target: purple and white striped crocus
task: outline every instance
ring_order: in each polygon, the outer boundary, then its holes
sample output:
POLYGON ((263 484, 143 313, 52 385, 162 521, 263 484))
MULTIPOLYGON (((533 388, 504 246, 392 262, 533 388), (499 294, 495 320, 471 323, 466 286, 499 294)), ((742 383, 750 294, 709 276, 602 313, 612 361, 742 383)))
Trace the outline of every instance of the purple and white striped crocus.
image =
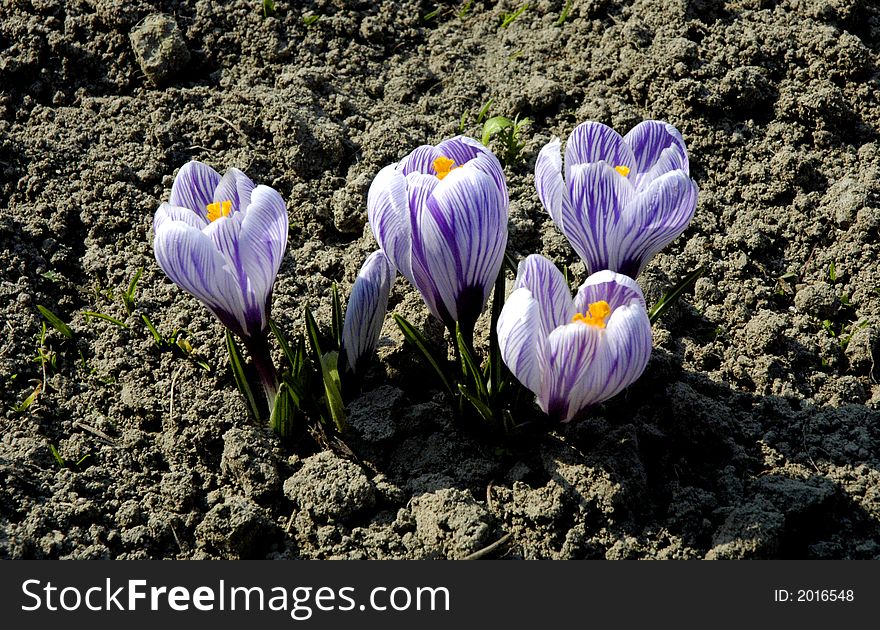
POLYGON ((363 365, 376 348, 386 312, 391 287, 396 275, 395 268, 383 251, 372 252, 363 264, 354 283, 346 309, 342 333, 341 353, 349 368, 355 374, 362 372, 363 365))
POLYGON ((400 273, 419 290, 431 312, 452 331, 458 323, 466 339, 472 336, 476 320, 482 311, 501 267, 507 240, 508 196, 504 175, 498 159, 478 141, 461 135, 444 141, 437 146, 421 145, 399 162, 383 168, 374 179, 368 194, 368 219, 377 242, 400 273))
POLYGON ((606 125, 590 121, 577 126, 566 142, 564 172, 559 139, 555 138, 540 151, 535 168, 535 182, 540 201, 586 265, 588 273, 609 269, 635 278, 653 256, 683 232, 693 217, 697 199, 697 186, 690 177, 687 150, 681 134, 670 123, 648 120, 637 125, 623 137, 606 125))
POLYGON ((242 339, 256 365, 271 405, 275 390, 277 377, 269 355, 267 329, 273 285, 287 244, 288 218, 285 202, 278 192, 265 185, 258 186, 240 170, 231 167, 222 177, 211 166, 192 160, 181 168, 174 179, 169 201, 160 205, 154 217, 154 251, 158 264, 172 281, 198 299, 230 330, 242 339))
POLYGON ((530 255, 520 263, 514 290, 506 302, 498 320, 497 331, 502 358, 516 378, 536 395, 538 406, 554 420, 568 422, 589 407, 612 397, 637 380, 646 367, 652 348, 651 328, 642 291, 632 278, 605 269, 588 277, 573 300, 565 278, 552 262, 540 255, 530 255))

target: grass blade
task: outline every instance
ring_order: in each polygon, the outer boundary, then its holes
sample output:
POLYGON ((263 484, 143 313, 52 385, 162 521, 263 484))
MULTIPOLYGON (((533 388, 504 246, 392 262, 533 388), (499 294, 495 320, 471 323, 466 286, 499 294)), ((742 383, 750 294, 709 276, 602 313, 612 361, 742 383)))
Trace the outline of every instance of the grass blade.
POLYGON ((90 318, 100 319, 108 322, 120 327, 124 329, 129 329, 129 326, 120 320, 108 315, 101 313, 90 311, 83 311, 82 313, 88 323, 90 318))
POLYGON ((463 398, 469 402, 484 420, 488 423, 493 423, 493 415, 491 409, 482 401, 471 394, 463 384, 458 384, 458 389, 463 398))
POLYGON ((33 403, 36 399, 40 392, 42 388, 42 383, 37 383, 37 384, 32 393, 26 398, 18 405, 12 409, 17 413, 22 413, 26 411, 33 403))
POLYGON ((338 368, 338 352, 334 351, 328 353, 321 358, 321 368, 327 402, 327 406, 334 424, 341 434, 345 428, 345 411, 341 391, 341 383, 338 368))
POLYGON ((332 310, 331 333, 336 345, 336 349, 341 349, 342 343, 342 334, 344 322, 343 313, 338 291, 337 284, 333 281, 332 288, 332 310))
POLYGON ((277 435, 283 439, 288 439, 292 437, 294 433, 297 409, 292 399, 290 389, 287 382, 282 382, 278 390, 276 399, 270 417, 270 426, 277 435))
POLYGON ((422 334, 418 331, 404 318, 397 313, 393 313, 393 318, 403 334, 406 341, 417 349, 422 355, 438 376, 447 392, 452 396, 454 392, 446 375, 440 364, 429 350, 427 341, 422 334))
POLYGON ((231 333, 227 329, 226 334, 226 344, 229 355, 231 369, 238 388, 244 398, 246 403, 253 415, 257 420, 261 420, 261 413, 252 389, 248 381, 244 365, 244 361, 240 351, 231 333))
POLYGON ((142 314, 141 317, 154 339, 156 345, 161 348, 165 344, 165 340, 152 323, 148 316, 146 314, 142 314))
POLYGON ((293 370, 295 364, 296 358, 287 341, 280 329, 277 325, 275 321, 270 318, 268 322, 271 331, 278 342, 283 354, 293 370))
POLYGON ((458 347, 462 365, 463 373, 467 383, 473 382, 476 388, 476 396, 482 401, 488 400, 488 393, 486 387, 486 383, 482 372, 477 364, 476 360, 467 343, 466 343, 458 325, 456 325, 456 340, 458 347))
POLYGON ((701 266, 691 272, 686 276, 661 298, 649 311, 649 319, 652 324, 656 322, 659 318, 675 304, 684 292, 692 286, 703 274, 706 270, 706 266, 701 266))
POLYGON ((37 305, 37 309, 49 324, 65 337, 68 339, 73 339, 73 332, 69 326, 51 311, 42 305, 37 305))
POLYGON ((307 336, 310 342, 312 352, 312 356, 316 366, 320 366, 322 354, 320 339, 320 332, 316 321, 310 309, 305 306, 304 313, 305 323, 307 336))
POLYGON ((141 266, 136 272, 129 284, 127 290, 122 295, 122 301, 129 315, 132 313, 135 307, 135 301, 134 297, 137 285, 138 282, 143 272, 143 268, 141 266))

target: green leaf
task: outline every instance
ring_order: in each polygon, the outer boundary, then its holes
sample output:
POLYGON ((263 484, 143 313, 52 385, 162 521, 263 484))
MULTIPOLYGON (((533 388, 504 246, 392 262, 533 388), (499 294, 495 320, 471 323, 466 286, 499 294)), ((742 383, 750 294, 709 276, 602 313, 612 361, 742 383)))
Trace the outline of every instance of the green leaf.
POLYGON ((120 320, 108 315, 101 313, 90 311, 83 311, 82 313, 87 322, 91 318, 100 319, 108 322, 125 329, 129 329, 129 326, 120 320))
POLYGON ((292 367, 292 373, 294 377, 298 379, 301 377, 305 363, 306 354, 305 345, 305 337, 300 333, 297 338, 297 343, 294 363, 292 367))
POLYGON ((66 463, 55 446, 51 444, 49 444, 50 451, 59 467, 60 468, 66 468, 66 463))
POLYGON ((328 353, 321 358, 321 367, 328 409, 334 424, 341 434, 345 428, 345 411, 341 391, 341 383, 338 368, 338 352, 334 351, 328 353))
POLYGON ((26 398, 18 405, 12 408, 17 413, 22 413, 26 411, 33 403, 36 399, 40 392, 42 388, 42 383, 38 383, 31 394, 26 398))
POLYGON ((567 0, 567 1, 556 23, 558 26, 562 26, 568 18, 573 4, 573 0, 567 0))
POLYGON ((701 266, 691 272, 686 276, 659 300, 649 311, 649 319, 652 324, 656 322, 666 311, 674 305, 685 291, 691 287, 703 274, 706 270, 706 266, 701 266))
POLYGON ((483 375, 470 348, 464 338, 458 325, 456 323, 456 328, 455 335, 462 365, 463 374, 467 383, 473 383, 476 388, 476 395, 481 400, 488 400, 488 393, 483 375))
POLYGON ((396 313, 391 314, 404 336, 405 341, 416 348, 439 377, 445 389, 450 395, 454 395, 450 382, 440 364, 429 349, 427 341, 422 334, 418 331, 403 317, 396 313))
POLYGON ((296 425, 297 407, 294 403, 289 386, 287 382, 282 382, 279 387, 273 408, 270 415, 270 425, 275 433, 283 439, 287 439, 293 436, 296 425))
POLYGON ((257 400, 248 381, 244 365, 244 360, 231 332, 226 330, 226 345, 229 356, 231 369, 238 388, 244 398, 247 405, 256 420, 261 420, 261 415, 257 400))
POLYGON ((331 333, 336 345, 336 350, 341 349, 344 320, 343 312, 338 291, 337 284, 333 281, 332 288, 332 312, 331 333))
POLYGON ((493 414, 491 410, 483 401, 472 395, 464 385, 459 382, 458 387, 459 392, 465 400, 467 400, 487 423, 493 423, 493 414))
POLYGON ((513 127, 515 122, 503 116, 497 116, 489 119, 484 123, 482 133, 482 143, 487 146, 492 136, 509 127, 513 127))
POLYGON ((142 313, 141 317, 154 339, 156 345, 161 348, 165 343, 165 341, 161 334, 160 334, 147 315, 142 313))
POLYGON ((483 105, 478 113, 477 120, 476 119, 477 124, 481 124, 488 114, 490 108, 493 102, 493 98, 489 98, 483 105))
POLYGON ((65 337, 68 339, 73 339, 73 332, 69 326, 51 311, 42 305, 37 305, 37 309, 49 324, 65 337))
POLYGON ((502 21, 499 28, 505 28, 513 22, 529 8, 529 4, 526 3, 513 12, 503 14, 502 21))
POLYGON ((296 358, 286 339, 274 320, 270 318, 268 322, 271 331, 278 342, 283 354, 293 370, 295 364, 296 358))
POLYGON ((275 14, 276 8, 274 0, 263 0, 262 5, 263 9, 264 17, 269 17, 275 14))
POLYGON ((497 328, 497 324, 505 301, 506 279, 505 269, 502 267, 496 280, 493 291, 490 325, 489 372, 489 387, 491 395, 495 397, 499 393, 501 384, 502 364, 497 328))
POLYGON ((143 272, 143 268, 142 267, 137 270, 129 284, 127 289, 121 296, 125 307, 128 313, 131 314, 135 307, 135 301, 134 297, 137 285, 138 282, 143 272))
POLYGON ((312 356, 316 366, 320 366, 323 354, 321 349, 320 334, 316 320, 308 307, 305 307, 304 312, 306 331, 307 336, 309 340, 312 352, 312 356))

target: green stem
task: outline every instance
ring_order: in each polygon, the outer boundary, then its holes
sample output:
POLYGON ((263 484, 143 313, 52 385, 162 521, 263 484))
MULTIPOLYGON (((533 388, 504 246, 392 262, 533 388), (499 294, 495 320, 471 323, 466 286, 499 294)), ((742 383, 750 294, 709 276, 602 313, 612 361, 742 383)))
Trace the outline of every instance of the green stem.
POLYGON ((247 337, 243 339, 245 345, 256 370, 264 390, 270 412, 274 407, 278 389, 277 371, 271 357, 271 352, 266 333, 256 337, 247 337))

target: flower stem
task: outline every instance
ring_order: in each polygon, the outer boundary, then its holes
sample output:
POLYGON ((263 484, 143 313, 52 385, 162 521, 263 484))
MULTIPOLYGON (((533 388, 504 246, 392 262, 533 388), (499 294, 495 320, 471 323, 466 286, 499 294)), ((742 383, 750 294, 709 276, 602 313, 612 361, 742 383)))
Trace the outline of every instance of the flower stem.
POLYGON ((277 372, 271 357, 267 334, 262 333, 258 336, 250 337, 244 336, 243 341, 252 360, 264 390, 270 413, 274 406, 278 390, 277 372))

